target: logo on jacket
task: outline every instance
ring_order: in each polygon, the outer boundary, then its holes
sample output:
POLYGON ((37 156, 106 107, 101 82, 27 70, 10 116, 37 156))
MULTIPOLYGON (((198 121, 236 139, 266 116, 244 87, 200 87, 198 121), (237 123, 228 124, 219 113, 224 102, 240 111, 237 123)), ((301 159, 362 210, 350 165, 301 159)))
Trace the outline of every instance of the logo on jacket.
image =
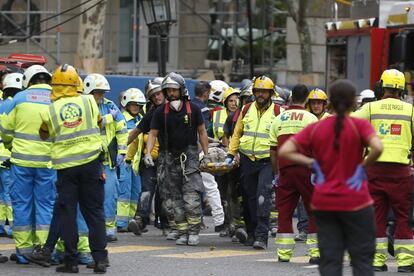
POLYGON ((390 124, 392 125, 381 124, 379 128, 379 133, 382 135, 388 135, 386 134, 395 135, 401 135, 401 131, 402 127, 401 124, 390 124))
POLYGON ((82 123, 82 110, 79 105, 72 103, 67 103, 61 108, 60 113, 61 120, 63 121, 63 126, 69 128, 74 128, 78 126, 82 123))

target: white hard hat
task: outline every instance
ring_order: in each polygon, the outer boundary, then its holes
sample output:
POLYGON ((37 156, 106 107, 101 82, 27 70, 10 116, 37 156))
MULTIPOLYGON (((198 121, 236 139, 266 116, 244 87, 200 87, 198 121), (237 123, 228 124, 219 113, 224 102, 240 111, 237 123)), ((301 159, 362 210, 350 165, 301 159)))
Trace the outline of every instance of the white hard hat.
POLYGON ((373 91, 369 89, 364 89, 366 90, 361 91, 360 96, 359 94, 358 102, 361 102, 365 99, 370 98, 375 98, 375 94, 374 91, 373 91))
POLYGON ((107 92, 110 92, 110 86, 108 81, 104 76, 100 74, 94 73, 95 74, 90 74, 85 78, 84 83, 84 94, 89 94, 94 90, 99 90, 107 92))
POLYGON ((3 80, 3 90, 9 88, 23 89, 22 88, 22 86, 23 74, 19 73, 10 73, 5 76, 3 80))
POLYGON ((219 103, 220 103, 223 101, 224 93, 229 87, 229 86, 226 82, 219 80, 215 80, 210 82, 211 89, 210 91, 209 100, 219 103))
POLYGON ((144 105, 146 104, 146 100, 144 95, 142 91, 140 89, 134 88, 129 88, 124 92, 122 97, 121 102, 122 107, 126 107, 128 103, 132 102, 136 102, 139 105, 144 105))
POLYGON ((27 88, 31 80, 35 75, 40 74, 46 74, 51 80, 51 75, 47 70, 46 68, 40 65, 32 65, 26 69, 23 75, 22 87, 27 88))

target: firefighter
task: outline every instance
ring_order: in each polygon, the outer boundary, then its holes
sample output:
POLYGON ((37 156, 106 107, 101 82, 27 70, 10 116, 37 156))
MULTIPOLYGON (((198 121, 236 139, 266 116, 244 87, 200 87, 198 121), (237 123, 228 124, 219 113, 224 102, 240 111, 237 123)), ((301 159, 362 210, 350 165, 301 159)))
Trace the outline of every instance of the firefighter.
POLYGON ((117 240, 116 233, 116 217, 117 199, 118 195, 117 188, 119 184, 115 167, 123 163, 127 149, 127 141, 128 133, 124 116, 113 102, 104 97, 105 93, 110 92, 110 87, 106 78, 100 74, 89 74, 84 81, 84 94, 88 95, 92 94, 98 104, 99 110, 103 120, 102 122, 104 126, 101 130, 101 136, 104 144, 105 156, 104 164, 105 168, 105 196, 104 207, 108 242, 113 242, 117 240))
POLYGON ((94 273, 105 273, 107 264, 106 235, 103 211, 104 191, 102 174, 103 168, 99 157, 102 151, 102 143, 98 123, 102 121, 97 104, 92 97, 78 94, 77 89, 79 82, 77 72, 72 66, 65 64, 56 69, 52 77, 52 98, 53 102, 50 108, 42 113, 43 121, 39 130, 39 135, 42 140, 53 138, 53 142, 51 150, 52 165, 58 172, 57 186, 58 190, 57 207, 61 218, 65 223, 61 229, 62 237, 65 243, 65 258, 62 266, 56 267, 56 272, 73 273, 79 273, 77 245, 78 241, 77 218, 77 208, 79 203, 80 209, 89 227, 89 240, 92 253, 95 262, 94 273))
POLYGON ((1 129, 3 142, 6 148, 11 148, 11 173, 13 181, 13 188, 10 195, 12 200, 14 222, 13 229, 13 234, 16 244, 16 258, 18 264, 28 264, 22 254, 32 252, 35 244, 43 245, 47 238, 55 197, 55 187, 56 171, 50 168, 50 152, 51 144, 50 140, 43 141, 38 138, 38 127, 41 123, 41 112, 49 109, 51 88, 49 84, 51 79, 50 73, 41 65, 32 65, 24 72, 22 84, 26 90, 18 93, 7 105, 3 110, 5 114, 1 121, 1 129))
MULTIPOLYGON (((12 230, 13 220, 11 200, 10 195, 10 191, 12 184, 12 179, 10 173, 10 158, 11 154, 10 150, 6 149, 2 142, 0 145, 0 191, 1 189, 0 198, 0 235, 4 235, 12 238, 12 230), (5 225, 7 219, 9 226, 6 231, 5 225)), ((2 83, 3 91, 3 101, 1 105, 11 101, 11 100, 16 94, 22 90, 22 83, 23 75, 20 73, 8 73, 4 78, 2 83)), ((0 109, 0 115, 4 112, 2 110, 5 106, 0 109)))
POLYGON ((375 102, 370 102, 354 113, 358 117, 370 120, 384 147, 384 151, 375 164, 367 170, 370 193, 374 201, 377 229, 376 251, 373 265, 375 271, 387 271, 387 240, 386 229, 389 207, 393 210, 396 221, 394 249, 399 272, 414 272, 414 248, 413 233, 409 224, 410 210, 412 194, 412 180, 410 166, 410 153, 412 146, 414 115, 413 105, 399 100, 405 89, 405 79, 404 74, 394 68, 383 72, 381 76, 381 90, 382 98, 375 102))
POLYGON ((154 165, 151 153, 156 138, 158 137, 160 142, 160 161, 158 167, 158 175, 159 183, 162 183, 160 189, 161 194, 166 193, 170 196, 173 203, 175 220, 179 235, 176 241, 176 245, 198 245, 199 241, 199 234, 201 223, 201 194, 204 190, 199 168, 198 140, 200 143, 204 154, 208 155, 208 139, 201 111, 196 105, 192 104, 188 99, 188 92, 186 87, 184 78, 180 75, 175 73, 169 73, 164 79, 162 83, 162 89, 169 102, 160 106, 155 112, 151 124, 151 130, 149 134, 147 145, 147 152, 144 158, 145 164, 149 166, 154 165))
POLYGON ((309 94, 307 106, 308 110, 318 118, 318 120, 323 119, 329 116, 329 114, 326 110, 327 108, 328 98, 325 92, 318 88, 316 88, 312 90, 309 94))
POLYGON ((301 196, 304 202, 309 218, 309 233, 307 239, 307 244, 309 247, 310 264, 317 264, 319 261, 319 252, 317 245, 316 229, 311 214, 310 201, 313 190, 313 186, 310 181, 311 170, 309 169, 278 158, 278 150, 290 137, 299 132, 308 125, 318 121, 317 117, 311 113, 305 110, 305 107, 309 93, 308 88, 304 85, 297 85, 292 89, 291 101, 291 105, 274 120, 270 132, 270 148, 273 171, 275 175, 274 181, 276 188, 276 208, 279 212, 278 223, 278 229, 275 242, 277 247, 277 253, 279 262, 289 262, 293 254, 293 250, 295 245, 295 237, 292 226, 292 216, 301 196))
POLYGON ((135 156, 133 165, 134 171, 139 169, 142 182, 142 191, 137 210, 134 216, 129 222, 128 228, 136 235, 140 235, 146 231, 146 227, 150 222, 150 216, 153 199, 155 198, 155 213, 160 222, 163 234, 167 236, 167 240, 176 240, 178 235, 175 225, 172 207, 168 206, 169 201, 161 201, 159 194, 159 189, 160 183, 157 183, 157 172, 159 149, 158 139, 156 140, 151 154, 154 162, 154 166, 146 166, 142 158, 147 153, 146 148, 150 126, 155 110, 165 102, 165 98, 161 88, 162 78, 158 77, 148 81, 145 87, 145 96, 148 101, 147 106, 147 112, 140 121, 136 128, 130 131, 128 140, 129 144, 127 156, 135 156), (142 136, 143 143, 143 149, 137 147, 142 136), (171 229, 167 232, 167 227, 171 229))
POLYGON ((369 194, 365 169, 374 163, 381 153, 382 149, 381 141, 368 121, 350 117, 349 114, 355 105, 356 87, 348 80, 337 80, 329 87, 331 104, 335 115, 310 125, 284 143, 279 152, 279 158, 284 158, 291 162, 305 166, 312 169, 315 175, 314 180, 315 186, 312 197, 312 207, 318 231, 318 244, 321 255, 319 269, 321 276, 343 275, 343 261, 345 249, 350 255, 353 275, 375 275, 371 266, 375 248, 375 230, 373 202, 369 194), (365 160, 363 157, 363 151, 366 146, 370 146, 370 152, 365 160))
POLYGON ((275 118, 280 112, 280 107, 272 103, 271 98, 275 92, 275 86, 272 80, 265 76, 256 77, 253 83, 253 93, 256 101, 243 107, 242 113, 239 117, 229 146, 228 157, 225 161, 230 165, 236 156, 240 151, 241 184, 244 196, 243 200, 248 211, 248 216, 245 217, 248 239, 244 245, 252 245, 257 249, 265 249, 267 246, 269 226, 269 219, 271 200, 272 178, 272 168, 270 159, 269 142, 269 135, 270 127, 275 118))
MULTIPOLYGON (((141 190, 141 178, 137 171, 134 172, 132 165, 135 157, 134 155, 130 156, 127 155, 125 161, 118 165, 119 167, 119 185, 118 189, 119 195, 117 209, 117 223, 118 231, 126 232, 129 220, 135 215, 137 209, 138 199, 140 198, 141 190)), ((123 114, 126 120, 126 125, 129 132, 134 129, 141 119, 140 113, 146 102, 145 96, 142 91, 136 88, 130 88, 124 92, 120 102, 123 109, 123 114)), ((138 147, 142 148, 143 139, 140 139, 138 147)), ((139 154, 136 158, 141 158, 139 154)), ((139 163, 139 160, 135 161, 139 163)))

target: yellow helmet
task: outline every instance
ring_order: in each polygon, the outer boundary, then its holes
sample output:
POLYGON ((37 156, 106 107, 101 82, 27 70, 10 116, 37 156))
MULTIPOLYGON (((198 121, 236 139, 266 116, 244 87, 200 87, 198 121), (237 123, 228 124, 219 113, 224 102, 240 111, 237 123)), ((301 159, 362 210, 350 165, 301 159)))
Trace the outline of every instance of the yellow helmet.
POLYGON ((77 87, 77 92, 82 94, 84 90, 84 86, 83 81, 79 75, 78 77, 79 81, 79 85, 77 87))
POLYGON ((311 90, 308 97, 308 100, 319 100, 326 101, 327 103, 328 98, 325 92, 322 90, 318 88, 314 88, 316 89, 311 90))
POLYGON ((255 89, 263 89, 272 90, 273 94, 275 91, 275 85, 273 81, 268 77, 263 75, 264 76, 257 77, 254 79, 253 84, 253 93, 255 89))
POLYGON ((223 100, 224 104, 226 102, 227 98, 231 96, 232 95, 237 94, 238 97, 240 95, 240 91, 236 89, 232 88, 234 87, 230 87, 226 89, 224 93, 223 100))
POLYGON ((54 72, 52 76, 51 83, 51 85, 59 85, 70 86, 74 86, 78 87, 80 85, 79 81, 79 77, 77 72, 75 68, 73 66, 66 64, 62 64, 64 65, 59 66, 54 72))
POLYGON ((395 89, 404 90, 405 88, 405 77, 403 73, 395 69, 390 69, 384 71, 381 76, 382 87, 387 88, 391 88, 395 89))

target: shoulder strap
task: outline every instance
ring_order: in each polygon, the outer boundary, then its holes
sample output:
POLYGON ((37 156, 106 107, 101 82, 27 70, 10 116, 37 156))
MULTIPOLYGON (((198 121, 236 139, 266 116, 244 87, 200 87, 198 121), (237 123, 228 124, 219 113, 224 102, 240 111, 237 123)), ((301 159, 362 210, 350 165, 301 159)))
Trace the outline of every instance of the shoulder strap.
POLYGON ((237 122, 239 115, 240 117, 241 109, 237 109, 234 114, 232 120, 233 124, 234 124, 237 122))
POLYGON ((281 110, 279 105, 275 104, 274 105, 274 115, 277 116, 280 114, 280 110, 281 110))
POLYGON ((246 104, 242 110, 242 118, 244 118, 250 108, 252 103, 247 103, 249 104, 246 104))
POLYGON ((192 124, 191 120, 192 118, 192 113, 190 101, 187 101, 186 99, 185 103, 186 111, 188 117, 189 123, 190 128, 192 124))

